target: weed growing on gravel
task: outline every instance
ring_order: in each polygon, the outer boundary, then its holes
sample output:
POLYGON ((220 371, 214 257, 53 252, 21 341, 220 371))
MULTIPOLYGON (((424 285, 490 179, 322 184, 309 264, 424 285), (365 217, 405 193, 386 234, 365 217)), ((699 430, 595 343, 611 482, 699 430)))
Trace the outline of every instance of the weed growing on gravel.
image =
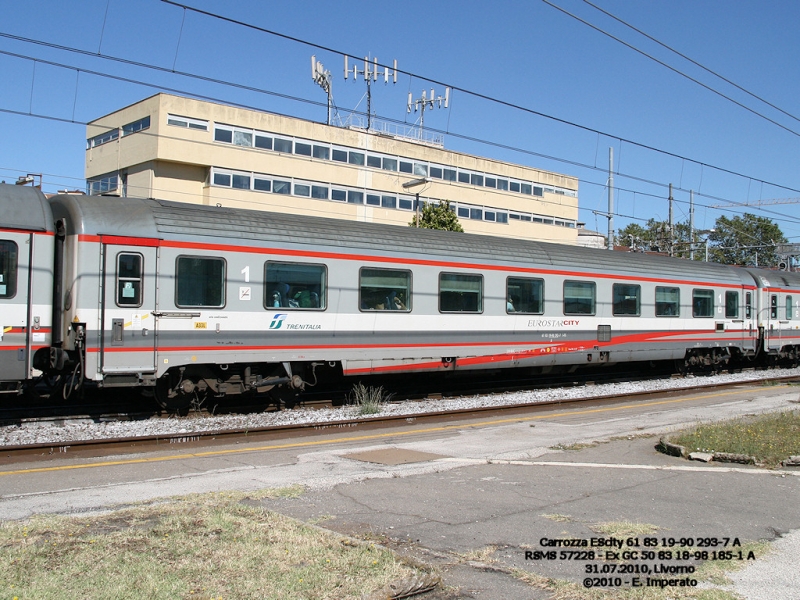
POLYGON ((391 394, 386 395, 383 386, 375 388, 371 386, 367 387, 360 383, 354 385, 349 397, 350 403, 359 407, 359 415, 367 415, 380 413, 382 404, 386 402, 391 398, 391 394))

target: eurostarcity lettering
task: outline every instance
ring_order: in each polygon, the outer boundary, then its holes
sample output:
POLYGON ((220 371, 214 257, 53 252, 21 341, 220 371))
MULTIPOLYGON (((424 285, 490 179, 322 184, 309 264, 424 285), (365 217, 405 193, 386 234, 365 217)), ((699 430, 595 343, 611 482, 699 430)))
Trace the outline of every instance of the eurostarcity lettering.
POLYGON ((578 326, 580 322, 579 320, 549 319, 532 319, 528 321, 528 327, 533 328, 557 328, 578 326))

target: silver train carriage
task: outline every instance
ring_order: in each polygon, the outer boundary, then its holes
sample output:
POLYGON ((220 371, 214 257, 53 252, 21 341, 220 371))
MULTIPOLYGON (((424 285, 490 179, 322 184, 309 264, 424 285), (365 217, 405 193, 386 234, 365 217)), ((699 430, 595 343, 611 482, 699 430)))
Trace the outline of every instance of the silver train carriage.
POLYGON ((138 386, 154 392, 161 405, 180 407, 207 396, 266 393, 287 403, 330 368, 347 376, 528 367, 544 372, 633 361, 677 361, 681 367, 713 366, 767 359, 796 361, 800 327, 800 278, 796 274, 528 241, 292 215, 131 198, 61 195, 46 199, 33 189, 0 185, 0 274, 6 283, 0 290, 4 335, 0 349, 0 378, 6 391, 19 391, 42 373, 112 387, 138 386))

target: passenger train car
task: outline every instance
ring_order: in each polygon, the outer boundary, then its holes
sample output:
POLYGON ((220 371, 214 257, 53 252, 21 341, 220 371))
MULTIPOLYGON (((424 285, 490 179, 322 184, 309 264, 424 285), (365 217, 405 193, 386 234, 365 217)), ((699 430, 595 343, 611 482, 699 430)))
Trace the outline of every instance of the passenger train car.
POLYGON ((74 195, 44 196, 34 188, 0 185, 0 387, 9 394, 32 387, 39 375, 61 380, 68 391, 90 382, 101 387, 139 387, 154 394, 163 406, 180 407, 207 397, 266 393, 287 403, 321 375, 360 376, 528 367, 540 372, 634 361, 675 361, 683 368, 705 365, 719 367, 755 361, 797 361, 800 344, 800 278, 797 274, 493 237, 144 199, 74 195))

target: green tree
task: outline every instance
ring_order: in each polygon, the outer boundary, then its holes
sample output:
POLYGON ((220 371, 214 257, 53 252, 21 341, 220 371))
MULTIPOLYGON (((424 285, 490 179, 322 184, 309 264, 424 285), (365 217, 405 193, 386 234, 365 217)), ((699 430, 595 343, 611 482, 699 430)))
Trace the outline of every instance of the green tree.
POLYGON ((746 213, 741 216, 737 216, 730 219, 724 216, 719 217, 715 223, 715 230, 708 238, 713 242, 710 253, 710 260, 718 263, 754 266, 776 267, 780 259, 775 250, 775 245, 785 243, 787 240, 777 224, 765 217, 758 217, 750 213, 746 213))
MULTIPOLYGON (((419 227, 433 229, 461 232, 464 232, 454 211, 450 206, 449 201, 443 201, 437 204, 431 203, 425 203, 421 211, 421 215, 419 227)), ((409 224, 409 226, 416 227, 416 214, 414 218, 409 224)))

